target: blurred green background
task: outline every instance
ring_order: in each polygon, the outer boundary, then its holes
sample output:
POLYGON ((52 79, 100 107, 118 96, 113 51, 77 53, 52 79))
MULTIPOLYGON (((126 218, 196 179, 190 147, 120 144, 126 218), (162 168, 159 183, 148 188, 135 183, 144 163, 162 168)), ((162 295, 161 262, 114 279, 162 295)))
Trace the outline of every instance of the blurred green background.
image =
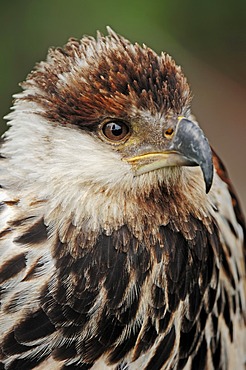
MULTIPOLYGON (((110 25, 114 30, 128 38, 133 42, 144 43, 158 52, 165 51, 172 55, 183 68, 192 87, 194 97, 193 110, 213 146, 225 162, 242 201, 245 210, 246 208, 246 194, 245 190, 246 170, 246 86, 246 0, 220 0, 216 1, 178 0, 126 0, 122 1, 110 0, 99 1, 89 0, 0 0, 0 20, 1 24, 0 45, 1 49, 0 64, 0 112, 2 117, 8 112, 12 102, 12 94, 20 90, 17 83, 23 80, 37 62, 45 58, 49 46, 62 46, 71 36, 79 38, 85 34, 95 35, 97 29, 106 34, 106 25, 110 25)), ((1 133, 7 128, 3 118, 1 124, 1 133)))

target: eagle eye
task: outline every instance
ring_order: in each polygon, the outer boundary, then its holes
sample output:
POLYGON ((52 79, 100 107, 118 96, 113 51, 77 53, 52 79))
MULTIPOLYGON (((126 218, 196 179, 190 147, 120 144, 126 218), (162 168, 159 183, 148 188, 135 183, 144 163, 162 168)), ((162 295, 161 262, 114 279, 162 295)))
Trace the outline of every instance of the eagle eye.
POLYGON ((109 140, 115 142, 119 142, 124 140, 128 135, 130 130, 129 131, 129 126, 125 123, 121 121, 109 121, 103 125, 102 128, 102 132, 104 136, 105 137, 109 140))

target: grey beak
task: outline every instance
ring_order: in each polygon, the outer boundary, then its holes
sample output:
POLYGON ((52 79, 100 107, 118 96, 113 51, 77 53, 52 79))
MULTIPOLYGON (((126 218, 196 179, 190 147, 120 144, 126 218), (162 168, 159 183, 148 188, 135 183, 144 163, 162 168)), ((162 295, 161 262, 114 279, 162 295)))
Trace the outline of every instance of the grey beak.
POLYGON ((192 163, 189 165, 196 165, 200 166, 202 171, 205 183, 206 189, 206 193, 208 193, 211 187, 213 179, 213 169, 212 152, 208 141, 200 127, 193 122, 187 119, 183 118, 179 122, 176 129, 175 135, 171 144, 170 149, 176 151, 181 154, 188 159, 192 163))

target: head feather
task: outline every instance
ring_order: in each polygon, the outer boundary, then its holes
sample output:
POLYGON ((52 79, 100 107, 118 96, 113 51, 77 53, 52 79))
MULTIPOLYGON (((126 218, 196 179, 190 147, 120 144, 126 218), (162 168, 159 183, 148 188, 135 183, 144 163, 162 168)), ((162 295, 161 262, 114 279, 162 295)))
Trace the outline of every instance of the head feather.
POLYGON ((181 70, 170 56, 162 53, 160 57, 152 50, 144 45, 132 44, 127 40, 108 28, 108 35, 104 36, 98 33, 96 38, 84 36, 81 40, 72 39, 62 48, 50 49, 46 61, 37 65, 35 70, 29 75, 26 82, 21 85, 28 91, 23 98, 38 103, 43 112, 42 114, 51 121, 65 124, 69 123, 89 128, 107 117, 125 118, 129 113, 134 116, 140 111, 148 111, 152 114, 182 114, 189 109, 191 97, 188 83, 181 70))

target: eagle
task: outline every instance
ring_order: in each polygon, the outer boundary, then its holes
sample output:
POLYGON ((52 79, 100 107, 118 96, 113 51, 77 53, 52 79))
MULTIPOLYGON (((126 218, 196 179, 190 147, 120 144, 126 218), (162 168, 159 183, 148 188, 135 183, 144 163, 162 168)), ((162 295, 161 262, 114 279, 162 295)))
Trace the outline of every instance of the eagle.
POLYGON ((213 150, 191 111, 192 96, 189 85, 181 69, 167 53, 159 55, 145 45, 133 44, 109 28, 106 36, 98 33, 96 38, 85 36, 80 40, 70 39, 64 47, 50 49, 46 60, 38 64, 22 84, 22 91, 14 96, 15 100, 11 113, 6 116, 10 126, 1 143, 0 176, 1 191, 0 242, 0 283, 1 287, 0 336, 0 369, 13 370, 45 369, 60 370, 162 370, 166 369, 181 370, 243 370, 245 365, 245 256, 244 241, 245 225, 240 206, 224 166, 213 150))

